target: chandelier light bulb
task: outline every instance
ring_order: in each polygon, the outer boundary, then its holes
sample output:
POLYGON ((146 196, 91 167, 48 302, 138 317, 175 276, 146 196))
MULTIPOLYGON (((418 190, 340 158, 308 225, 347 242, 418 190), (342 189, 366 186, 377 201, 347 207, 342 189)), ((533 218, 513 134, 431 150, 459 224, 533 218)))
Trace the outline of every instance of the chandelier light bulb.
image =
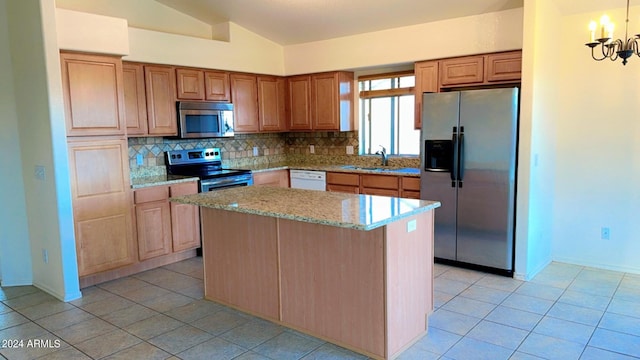
POLYGON ((610 23, 610 19, 608 15, 604 14, 603 14, 600 19, 600 38, 606 38, 607 33, 607 29, 610 23))
POLYGON ((597 23, 596 22, 592 20, 589 24, 590 36, 590 41, 588 42, 593 43, 595 40, 595 32, 597 27, 597 23))

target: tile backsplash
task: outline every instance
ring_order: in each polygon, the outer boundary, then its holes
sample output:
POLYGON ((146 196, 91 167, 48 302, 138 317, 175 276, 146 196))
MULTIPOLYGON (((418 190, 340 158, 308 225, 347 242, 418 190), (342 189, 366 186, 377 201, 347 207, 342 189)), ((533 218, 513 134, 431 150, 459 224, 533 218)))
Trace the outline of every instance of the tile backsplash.
MULTIPOLYGON (((285 163, 298 164, 307 163, 330 164, 370 164, 377 161, 378 156, 357 156, 359 143, 357 130, 352 132, 300 132, 249 134, 237 134, 232 138, 216 138, 183 140, 153 137, 129 138, 129 164, 133 174, 152 169, 159 171, 165 166, 164 153, 169 150, 214 147, 221 148, 224 167, 237 168, 266 165, 272 163, 285 163), (353 146, 355 155, 346 155, 347 146, 353 146), (254 148, 257 148, 258 154, 254 157, 254 148), (314 154, 310 152, 313 144, 314 154), (138 164, 139 157, 143 163, 138 164)), ((405 166, 418 167, 419 159, 411 157, 406 158, 390 158, 390 163, 405 166)))

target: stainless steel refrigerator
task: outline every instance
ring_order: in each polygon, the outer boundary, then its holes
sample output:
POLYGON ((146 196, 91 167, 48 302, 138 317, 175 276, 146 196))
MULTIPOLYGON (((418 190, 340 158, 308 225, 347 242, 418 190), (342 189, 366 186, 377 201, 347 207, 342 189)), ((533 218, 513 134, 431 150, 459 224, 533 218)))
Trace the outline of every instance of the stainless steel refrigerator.
POLYGON ((513 269, 516 181, 516 164, 518 109, 518 88, 502 88, 423 94, 421 141, 421 198, 440 201, 442 205, 435 213, 435 239, 434 250, 436 259, 490 268, 506 275, 512 275, 513 269))

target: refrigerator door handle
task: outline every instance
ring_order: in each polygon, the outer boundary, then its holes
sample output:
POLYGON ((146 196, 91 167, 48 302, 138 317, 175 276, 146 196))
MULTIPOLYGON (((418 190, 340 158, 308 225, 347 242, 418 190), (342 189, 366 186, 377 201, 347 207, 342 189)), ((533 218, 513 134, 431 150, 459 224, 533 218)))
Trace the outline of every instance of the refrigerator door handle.
POLYGON ((463 185, 464 175, 464 152, 465 154, 464 148, 465 144, 464 143, 464 130, 462 126, 461 129, 461 133, 459 137, 458 159, 457 170, 459 185, 461 189, 463 185))
POLYGON ((454 127, 452 137, 452 147, 453 155, 451 158, 452 161, 450 174, 451 184, 452 188, 456 186, 456 182, 458 179, 458 168, 457 163, 458 163, 457 159, 458 155, 457 156, 458 150, 458 137, 456 127, 454 127))

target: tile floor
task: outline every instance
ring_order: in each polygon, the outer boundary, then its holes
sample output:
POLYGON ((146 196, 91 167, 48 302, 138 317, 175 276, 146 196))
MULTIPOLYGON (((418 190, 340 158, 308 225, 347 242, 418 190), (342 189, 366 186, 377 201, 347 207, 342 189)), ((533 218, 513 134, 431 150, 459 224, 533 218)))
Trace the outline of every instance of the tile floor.
MULTIPOLYGON (((201 258, 195 258, 82 290, 84 298, 68 303, 62 303, 34 287, 2 288, 0 292, 0 355, 8 359, 235 359, 241 360, 336 359, 365 359, 362 356, 312 337, 270 323, 203 299, 201 258)), ((640 276, 556 263, 552 263, 531 281, 527 282, 436 264, 435 300, 436 308, 430 319, 429 333, 401 355, 399 359, 586 359, 640 359, 640 276)))

